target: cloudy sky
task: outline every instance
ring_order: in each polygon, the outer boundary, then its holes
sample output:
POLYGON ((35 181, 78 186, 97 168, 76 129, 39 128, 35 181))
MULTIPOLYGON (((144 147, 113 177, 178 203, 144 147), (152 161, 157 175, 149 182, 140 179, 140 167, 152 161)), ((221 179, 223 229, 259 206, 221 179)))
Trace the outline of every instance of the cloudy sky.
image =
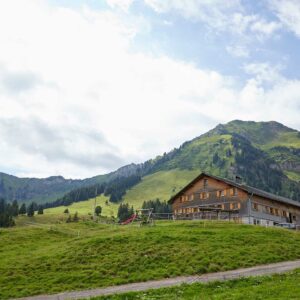
POLYGON ((104 173, 131 162, 141 162, 169 150, 217 125, 234 119, 266 121, 275 120, 300 131, 300 0, 292 0, 117 0, 0 0, 0 171, 20 176, 30 176, 43 177, 60 174, 68 178, 81 178, 104 173))

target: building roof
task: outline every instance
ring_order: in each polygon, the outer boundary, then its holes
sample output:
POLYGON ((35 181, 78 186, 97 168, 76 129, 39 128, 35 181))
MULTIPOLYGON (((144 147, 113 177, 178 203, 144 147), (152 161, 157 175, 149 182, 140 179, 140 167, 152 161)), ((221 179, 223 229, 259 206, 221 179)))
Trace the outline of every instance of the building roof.
POLYGON ((202 178, 202 177, 207 176, 226 183, 230 185, 241 189, 247 192, 252 195, 252 194, 266 198, 283 203, 289 204, 295 206, 300 207, 300 202, 287 198, 267 192, 250 186, 244 184, 240 184, 234 181, 216 176, 212 175, 203 172, 199 175, 189 183, 177 193, 173 196, 172 196, 168 202, 169 203, 171 204, 178 196, 184 192, 202 178))

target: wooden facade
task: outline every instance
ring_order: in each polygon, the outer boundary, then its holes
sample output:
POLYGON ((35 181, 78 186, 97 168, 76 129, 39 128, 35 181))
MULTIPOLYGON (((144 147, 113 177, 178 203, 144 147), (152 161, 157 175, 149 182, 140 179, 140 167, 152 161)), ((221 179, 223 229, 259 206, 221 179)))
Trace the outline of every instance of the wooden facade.
POLYGON ((176 219, 227 219, 242 223, 270 226, 280 223, 289 223, 300 224, 300 202, 295 201, 275 195, 232 181, 207 174, 202 173, 192 181, 178 193, 168 201, 172 206, 173 214, 176 219))

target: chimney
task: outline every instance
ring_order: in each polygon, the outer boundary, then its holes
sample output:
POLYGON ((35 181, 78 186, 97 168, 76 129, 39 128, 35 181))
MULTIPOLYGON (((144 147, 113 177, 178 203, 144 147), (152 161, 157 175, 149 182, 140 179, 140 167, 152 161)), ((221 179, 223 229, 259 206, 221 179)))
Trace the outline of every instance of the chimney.
POLYGON ((238 184, 242 184, 242 177, 241 177, 237 175, 235 177, 235 182, 238 184))

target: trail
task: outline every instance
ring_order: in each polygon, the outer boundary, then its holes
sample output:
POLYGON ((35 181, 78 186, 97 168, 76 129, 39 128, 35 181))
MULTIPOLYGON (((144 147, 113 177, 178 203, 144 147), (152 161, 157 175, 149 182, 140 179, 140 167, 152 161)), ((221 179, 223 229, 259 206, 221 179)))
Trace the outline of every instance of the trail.
POLYGON ((142 282, 109 287, 78 291, 68 292, 64 292, 52 295, 41 295, 22 298, 18 298, 18 300, 66 300, 83 299, 91 297, 109 295, 118 293, 118 294, 127 292, 140 291, 145 291, 149 289, 155 289, 167 287, 177 286, 184 283, 189 284, 197 282, 207 283, 213 281, 221 281, 253 276, 269 275, 277 273, 281 273, 294 270, 295 269, 300 268, 300 260, 295 261, 290 261, 258 266, 233 270, 229 271, 205 274, 198 276, 199 275, 191 276, 183 276, 165 279, 142 282))

